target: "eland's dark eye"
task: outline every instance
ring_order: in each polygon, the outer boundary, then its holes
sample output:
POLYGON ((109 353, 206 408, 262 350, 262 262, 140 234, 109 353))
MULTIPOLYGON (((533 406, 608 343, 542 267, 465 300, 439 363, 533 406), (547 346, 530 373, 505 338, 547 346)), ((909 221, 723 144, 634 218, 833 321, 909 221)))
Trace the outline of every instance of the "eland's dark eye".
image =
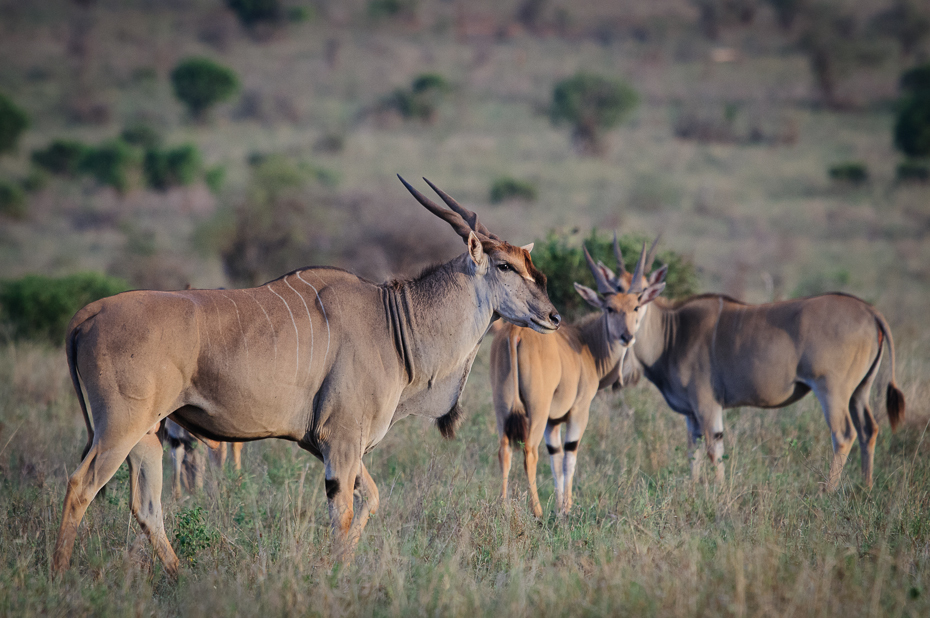
POLYGON ((507 272, 513 270, 513 269, 510 264, 503 262, 505 263, 500 263, 496 266, 500 272, 507 272))
POLYGON ((634 307, 634 312, 638 312, 639 308, 639 307, 638 305, 635 309, 634 307))
POLYGON ((606 309, 606 311, 608 314, 612 314, 616 312, 613 308, 608 306, 606 309))

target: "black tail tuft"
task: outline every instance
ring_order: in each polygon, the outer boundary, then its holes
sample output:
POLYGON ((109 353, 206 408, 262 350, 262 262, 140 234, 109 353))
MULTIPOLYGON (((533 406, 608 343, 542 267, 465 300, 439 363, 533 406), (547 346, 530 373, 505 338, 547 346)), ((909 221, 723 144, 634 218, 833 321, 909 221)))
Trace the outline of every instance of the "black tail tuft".
POLYGON ((886 397, 886 406, 890 424, 893 431, 905 419, 905 400, 902 391, 893 383, 889 383, 887 388, 886 397))
POLYGON ((504 434, 513 442, 520 442, 525 443, 528 435, 528 421, 525 412, 520 408, 515 408, 506 418, 504 426, 504 434))
POLYGON ((463 420, 464 415, 458 401, 452 409, 444 415, 437 419, 437 426, 443 438, 448 439, 454 439, 458 428, 463 420))

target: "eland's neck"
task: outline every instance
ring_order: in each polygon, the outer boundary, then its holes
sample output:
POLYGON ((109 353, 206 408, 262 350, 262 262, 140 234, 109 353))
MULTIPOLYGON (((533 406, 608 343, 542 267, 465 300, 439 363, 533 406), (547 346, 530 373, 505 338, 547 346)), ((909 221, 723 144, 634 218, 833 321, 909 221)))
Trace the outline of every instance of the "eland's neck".
POLYGON ((645 366, 652 366, 660 359, 669 344, 669 340, 674 337, 675 330, 675 315, 668 302, 663 298, 658 298, 648 305, 648 309, 640 324, 633 346, 633 350, 638 361, 645 366))
POLYGON ((596 314, 584 319, 577 324, 577 331, 582 344, 588 349, 595 363, 598 379, 602 380, 616 368, 618 364, 622 361, 625 349, 619 342, 611 340, 607 331, 606 322, 602 314, 596 314))
POLYGON ((469 257, 464 255, 433 269, 415 280, 388 283, 382 286, 385 305, 397 349, 404 362, 410 383, 431 383, 434 378, 446 376, 473 357, 473 353, 489 326, 493 315, 491 304, 479 291, 469 257))

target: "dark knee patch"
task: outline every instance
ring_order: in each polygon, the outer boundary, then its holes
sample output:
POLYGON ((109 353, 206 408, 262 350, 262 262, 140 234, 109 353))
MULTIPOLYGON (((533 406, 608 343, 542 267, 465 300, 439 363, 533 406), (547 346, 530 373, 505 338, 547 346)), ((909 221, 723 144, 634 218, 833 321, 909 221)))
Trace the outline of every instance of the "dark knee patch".
POLYGON ((564 448, 566 452, 572 452, 577 450, 579 443, 578 441, 570 441, 565 443, 564 448))
POLYGON ((325 479, 325 490, 327 498, 331 500, 339 493, 340 489, 340 484, 338 479, 325 479))
POLYGON ((547 443, 546 445, 548 452, 550 455, 554 455, 560 453, 562 449, 558 446, 554 446, 550 445, 547 443))
POLYGON ((714 440, 722 440, 724 435, 723 432, 718 432, 713 435, 714 440))

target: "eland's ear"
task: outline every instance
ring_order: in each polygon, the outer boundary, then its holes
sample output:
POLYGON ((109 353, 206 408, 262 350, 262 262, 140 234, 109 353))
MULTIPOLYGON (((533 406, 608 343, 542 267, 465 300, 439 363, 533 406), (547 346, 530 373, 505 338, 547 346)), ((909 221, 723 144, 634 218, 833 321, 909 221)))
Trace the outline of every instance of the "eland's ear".
POLYGON ((481 265, 485 255, 481 241, 473 231, 471 231, 468 236, 467 243, 469 255, 476 265, 481 265))
POLYGON ((664 265, 659 269, 650 274, 648 278, 648 284, 651 285, 664 281, 666 277, 668 270, 668 265, 664 265))
POLYGON ((574 288, 585 301, 590 305, 598 309, 603 309, 603 302, 595 291, 587 287, 577 283, 574 283, 574 288))
POLYGON ((639 295, 640 307, 652 301, 663 291, 666 286, 667 285, 663 282, 650 285, 639 295))
POLYGON ((528 244, 521 247, 521 248, 529 253, 531 253, 535 243, 530 243, 528 244))

